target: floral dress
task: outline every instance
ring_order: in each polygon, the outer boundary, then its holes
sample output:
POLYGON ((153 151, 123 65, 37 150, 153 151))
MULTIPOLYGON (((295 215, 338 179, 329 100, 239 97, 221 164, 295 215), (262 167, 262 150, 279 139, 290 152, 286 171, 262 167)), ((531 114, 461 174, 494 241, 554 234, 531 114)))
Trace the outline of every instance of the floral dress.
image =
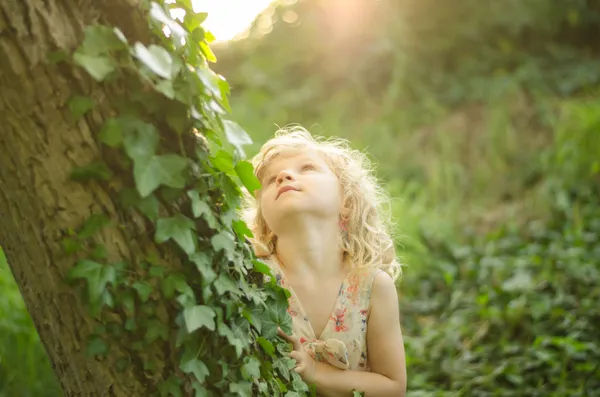
POLYGON ((278 263, 275 259, 264 260, 270 266, 277 281, 277 284, 291 292, 288 311, 292 317, 294 334, 299 337, 302 344, 309 354, 317 361, 324 362, 341 369, 347 369, 361 371, 369 371, 367 359, 367 324, 369 316, 369 304, 373 280, 381 269, 353 269, 345 277, 340 288, 337 299, 329 319, 322 333, 317 337, 301 304, 278 263))

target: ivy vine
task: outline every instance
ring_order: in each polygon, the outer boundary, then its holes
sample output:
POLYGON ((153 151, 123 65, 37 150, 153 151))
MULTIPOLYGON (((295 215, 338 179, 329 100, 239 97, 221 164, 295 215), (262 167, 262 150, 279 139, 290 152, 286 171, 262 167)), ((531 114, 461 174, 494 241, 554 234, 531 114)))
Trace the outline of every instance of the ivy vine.
MULTIPOLYGON (((251 232, 235 212, 240 203, 242 186, 252 192, 260 187, 242 147, 252 141, 241 127, 226 117, 231 111, 228 101, 229 88, 227 82, 211 70, 208 63, 216 60, 208 44, 215 38, 201 26, 207 14, 194 13, 190 0, 148 2, 145 6, 152 35, 152 43, 130 42, 118 28, 101 25, 87 26, 82 44, 65 61, 78 65, 107 90, 121 92, 112 117, 106 119, 95 136, 102 150, 100 157, 89 165, 73 170, 72 178, 82 183, 101 183, 114 197, 119 209, 118 220, 101 213, 95 214, 63 241, 64 251, 76 257, 67 279, 81 287, 85 301, 97 325, 89 340, 87 352, 91 357, 100 358, 113 354, 119 355, 117 365, 121 370, 135 362, 142 365, 152 393, 162 396, 298 396, 315 394, 292 369, 296 363, 285 354, 291 347, 277 335, 277 327, 291 333, 291 319, 286 311, 289 292, 276 285, 267 266, 255 258, 247 242, 251 232), (127 234, 126 227, 136 215, 144 218, 145 230, 152 232, 155 250, 144 251, 132 249, 132 256, 117 263, 110 262, 105 248, 98 241, 98 232, 109 225, 118 225, 127 234), (186 11, 183 21, 173 20, 169 11, 175 7, 186 11), (169 352, 162 356, 151 355, 155 351, 169 352)), ((75 96, 67 104, 75 120, 84 117, 97 105, 87 96, 75 96)))

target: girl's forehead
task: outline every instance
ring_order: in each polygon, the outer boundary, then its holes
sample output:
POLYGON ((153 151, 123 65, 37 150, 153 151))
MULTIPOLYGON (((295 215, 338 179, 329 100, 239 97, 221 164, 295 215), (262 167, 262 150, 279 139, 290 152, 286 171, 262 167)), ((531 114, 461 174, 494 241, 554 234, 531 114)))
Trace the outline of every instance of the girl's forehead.
POLYGON ((267 171, 278 166, 288 163, 292 163, 308 161, 324 164, 326 165, 325 155, 312 148, 283 148, 276 153, 265 166, 265 171, 267 171))

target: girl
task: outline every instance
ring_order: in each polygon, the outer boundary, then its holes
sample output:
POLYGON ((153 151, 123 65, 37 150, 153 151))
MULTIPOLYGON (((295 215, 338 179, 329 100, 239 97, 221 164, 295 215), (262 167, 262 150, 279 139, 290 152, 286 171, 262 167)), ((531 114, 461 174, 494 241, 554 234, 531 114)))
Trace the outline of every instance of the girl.
POLYGON ((270 266, 279 283, 291 292, 289 309, 293 322, 294 335, 287 335, 280 330, 280 335, 292 343, 293 350, 289 355, 297 361, 296 370, 307 383, 315 385, 319 396, 351 396, 356 390, 370 397, 405 396, 406 384, 405 356, 399 318, 398 299, 394 281, 400 273, 400 267, 394 258, 393 242, 386 228, 387 224, 380 207, 385 197, 368 168, 366 156, 349 148, 342 140, 318 140, 302 129, 280 130, 263 147, 254 160, 255 172, 262 185, 248 209, 247 220, 254 234, 253 244, 257 254, 270 266))

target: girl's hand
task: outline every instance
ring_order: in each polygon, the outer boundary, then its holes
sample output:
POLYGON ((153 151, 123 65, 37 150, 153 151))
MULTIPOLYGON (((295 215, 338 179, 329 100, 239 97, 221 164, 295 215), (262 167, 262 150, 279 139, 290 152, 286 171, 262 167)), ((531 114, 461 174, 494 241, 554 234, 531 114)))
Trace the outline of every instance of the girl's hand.
POLYGON ((295 370, 303 379, 308 384, 314 383, 316 368, 316 362, 303 347, 298 337, 292 335, 290 336, 286 334, 278 327, 278 335, 282 337, 292 344, 294 350, 288 354, 290 357, 296 360, 297 364, 295 370))

